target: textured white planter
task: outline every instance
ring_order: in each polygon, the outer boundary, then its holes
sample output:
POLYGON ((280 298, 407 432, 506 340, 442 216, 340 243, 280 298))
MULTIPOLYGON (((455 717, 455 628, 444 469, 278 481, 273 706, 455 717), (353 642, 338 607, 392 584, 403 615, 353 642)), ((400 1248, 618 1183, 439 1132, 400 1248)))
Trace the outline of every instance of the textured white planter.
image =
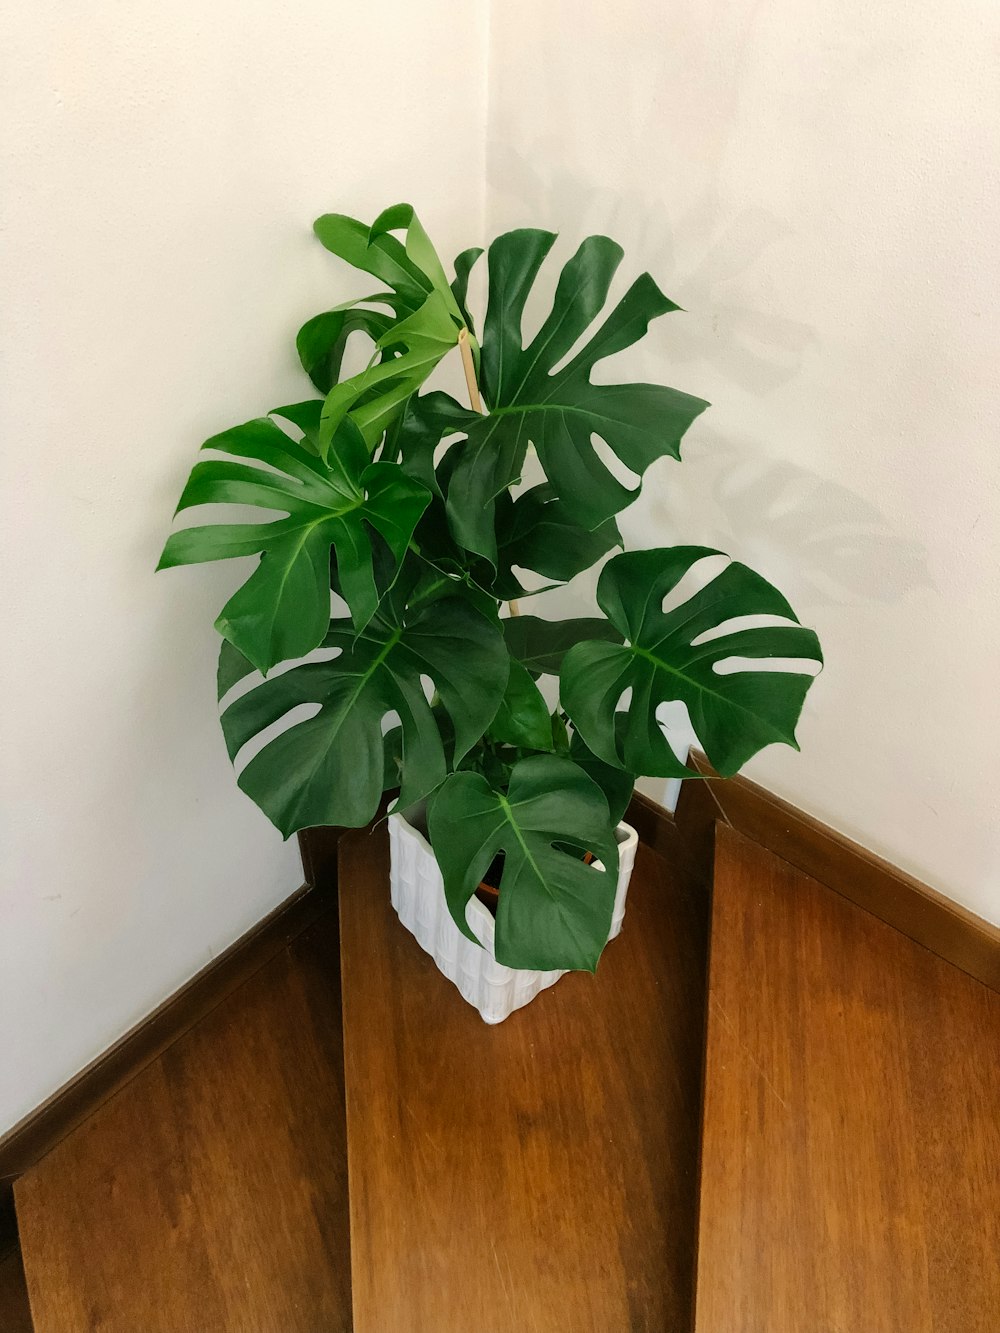
MULTIPOLYGON (((441 874, 427 839, 398 813, 389 817, 391 860, 391 903, 401 921, 444 974, 488 1024, 498 1024, 564 975, 563 971, 546 972, 509 968, 497 962, 494 956, 495 919, 474 895, 467 905, 466 920, 483 947, 479 947, 459 931, 448 909, 441 874)), ((634 863, 638 837, 630 826, 622 822, 615 831, 619 846, 619 878, 609 941, 615 938, 622 928, 627 890, 634 863)))

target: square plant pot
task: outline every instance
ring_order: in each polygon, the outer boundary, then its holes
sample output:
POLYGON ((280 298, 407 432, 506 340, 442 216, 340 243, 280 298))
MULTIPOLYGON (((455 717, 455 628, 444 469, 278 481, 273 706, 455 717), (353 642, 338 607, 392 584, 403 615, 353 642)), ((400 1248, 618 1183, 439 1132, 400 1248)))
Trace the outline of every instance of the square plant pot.
MULTIPOLYGON (((425 835, 396 812, 388 817, 391 857, 390 885, 392 905, 400 920, 443 973, 489 1025, 499 1023, 565 975, 564 971, 541 971, 511 968, 497 962, 494 955, 495 919, 484 904, 474 895, 467 905, 466 920, 483 947, 476 945, 459 930, 448 909, 441 873, 425 835)), ((609 940, 614 939, 622 929, 628 886, 634 863, 638 839, 636 831, 623 821, 616 829, 619 854, 619 876, 609 940)))

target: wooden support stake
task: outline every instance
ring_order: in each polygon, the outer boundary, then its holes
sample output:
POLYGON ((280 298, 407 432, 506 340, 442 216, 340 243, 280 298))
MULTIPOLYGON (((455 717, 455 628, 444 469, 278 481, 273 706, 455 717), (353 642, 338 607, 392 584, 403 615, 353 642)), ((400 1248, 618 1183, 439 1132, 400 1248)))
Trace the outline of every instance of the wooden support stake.
POLYGON ((459 334, 458 343, 462 359, 471 407, 474 412, 481 413, 482 405, 467 328, 463 328, 459 334))

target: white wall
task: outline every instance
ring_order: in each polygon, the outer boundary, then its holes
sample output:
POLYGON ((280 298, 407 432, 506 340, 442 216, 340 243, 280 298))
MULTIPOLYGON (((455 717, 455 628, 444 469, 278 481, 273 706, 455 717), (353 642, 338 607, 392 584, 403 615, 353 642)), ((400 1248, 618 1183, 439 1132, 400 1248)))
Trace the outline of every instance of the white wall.
POLYGON ((1000 181, 996 170, 1000 9, 994 0, 671 0, 619 0, 613 5, 506 0, 492 8, 488 218, 491 232, 531 222, 565 232, 567 254, 586 231, 606 231, 626 245, 629 274, 646 267, 687 310, 655 325, 647 351, 620 363, 627 374, 674 383, 715 403, 690 432, 685 465, 659 464, 623 526, 633 546, 697 542, 719 546, 771 576, 824 641, 828 661, 800 726, 801 754, 775 746, 748 766, 749 775, 994 921, 1000 921, 997 793, 1000 789, 998 508, 1000 397, 997 390, 1000 181))
POLYGON ((486 3, 385 1, 369 10, 323 0, 136 3, 7 0, 2 6, 0 124, 3 183, 2 357, 3 521, 2 733, 3 877, 0 887, 0 1132, 9 1127, 295 888, 302 878, 296 853, 235 787, 215 715, 213 618, 240 575, 231 565, 152 573, 184 477, 207 434, 308 392, 294 359, 294 333, 302 319, 360 290, 347 271, 311 238, 310 221, 328 209, 370 216, 398 198, 413 201, 449 256, 482 233, 486 3))
MULTIPOLYGON (((298 859, 235 787, 215 719, 213 617, 239 574, 227 565, 152 574, 180 485, 205 435, 302 392, 291 341, 302 319, 358 288, 309 236, 310 219, 331 207, 366 216, 399 197, 414 201, 446 251, 483 236, 487 0, 391 0, 369 11, 325 0, 213 5, 5 0, 0 60, 3 508, 2 798, 4 814, 0 916, 0 1131, 24 1114, 298 885, 298 859)), ((997 215, 995 62, 1000 26, 995 0, 866 4, 848 0, 627 0, 601 7, 505 0, 492 8, 489 230, 530 222, 566 232, 565 254, 587 230, 607 230, 691 312, 663 320, 626 370, 675 383, 716 403, 690 433, 686 465, 660 464, 624 524, 631 545, 692 541, 719 545, 773 577, 822 636, 829 660, 800 728, 803 754, 774 748, 750 766, 752 776, 997 921, 997 738, 997 215)))

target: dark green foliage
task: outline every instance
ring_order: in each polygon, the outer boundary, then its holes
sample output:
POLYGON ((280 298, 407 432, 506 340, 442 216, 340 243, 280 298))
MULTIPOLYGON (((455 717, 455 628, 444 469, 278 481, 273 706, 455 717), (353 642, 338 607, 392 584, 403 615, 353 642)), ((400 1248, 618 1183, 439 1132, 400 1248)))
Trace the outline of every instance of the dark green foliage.
POLYGON ((772 741, 790 743, 820 646, 774 587, 733 562, 704 590, 667 614, 662 600, 707 550, 680 546, 614 556, 597 586, 601 616, 551 621, 531 615, 500 619, 501 603, 526 595, 515 570, 527 569, 553 587, 581 574, 623 543, 615 517, 636 495, 608 470, 593 445, 599 437, 638 478, 660 456, 679 458, 681 437, 707 403, 665 385, 591 383, 596 364, 642 339, 652 319, 678 309, 645 273, 605 312, 621 249, 606 237, 589 236, 562 269, 550 312, 526 347, 520 317, 555 236, 525 229, 501 236, 488 248, 488 299, 480 346, 469 309, 469 277, 483 250, 459 254, 451 282, 411 206, 397 204, 369 225, 335 213, 317 219, 315 233, 329 251, 382 284, 373 295, 336 306, 305 322, 296 339, 301 364, 319 394, 212 437, 203 447, 216 456, 194 466, 177 510, 218 503, 271 511, 267 519, 180 529, 167 540, 161 567, 256 554, 259 562, 218 615, 221 722, 233 761, 256 740, 238 782, 285 835, 314 824, 364 826, 388 789, 400 788, 399 808, 429 796, 429 830, 454 918, 466 934, 465 905, 495 854, 505 855, 496 929, 497 959, 516 967, 594 969, 608 935, 619 861, 614 833, 638 775, 691 775, 671 751, 654 716, 660 702, 682 700, 710 760, 727 774, 772 741), (427 377, 467 337, 487 411, 479 415, 440 391, 422 392, 427 377), (342 379, 345 348, 352 337, 369 345, 368 366, 342 379), (531 449, 546 479, 525 491, 518 484, 531 449), (799 671, 758 671, 752 659, 800 658, 799 671), (748 614, 782 619, 766 629, 727 625, 748 614), (331 591, 346 601, 349 616, 331 615, 331 591), (546 698, 558 683, 561 699, 554 712, 546 698), (599 858, 605 869, 584 864, 585 850, 599 858))

